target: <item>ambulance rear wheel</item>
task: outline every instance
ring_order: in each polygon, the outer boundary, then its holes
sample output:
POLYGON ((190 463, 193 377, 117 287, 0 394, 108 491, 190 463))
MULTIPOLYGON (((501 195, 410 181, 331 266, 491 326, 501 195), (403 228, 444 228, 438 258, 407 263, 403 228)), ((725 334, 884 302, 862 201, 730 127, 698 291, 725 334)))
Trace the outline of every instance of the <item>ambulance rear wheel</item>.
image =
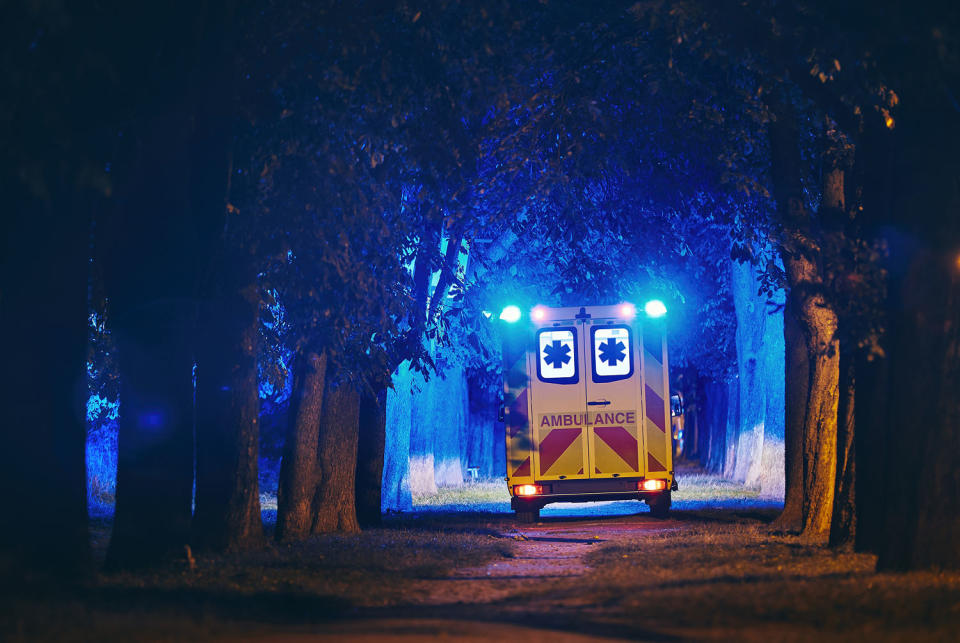
POLYGON ((538 521, 540 517, 540 508, 525 508, 516 510, 517 521, 521 523, 534 523, 538 521))
POLYGON ((649 505, 651 515, 656 518, 665 518, 668 516, 671 505, 671 492, 668 490, 647 498, 647 504, 649 505))

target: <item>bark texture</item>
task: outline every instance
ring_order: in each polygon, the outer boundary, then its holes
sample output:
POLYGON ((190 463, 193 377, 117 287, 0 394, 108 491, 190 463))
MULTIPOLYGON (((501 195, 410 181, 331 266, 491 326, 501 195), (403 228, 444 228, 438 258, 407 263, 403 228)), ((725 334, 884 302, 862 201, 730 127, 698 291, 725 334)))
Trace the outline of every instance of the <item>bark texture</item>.
POLYGON ((855 439, 855 405, 856 383, 855 356, 846 351, 842 351, 840 369, 841 380, 839 388, 840 394, 838 418, 837 467, 834 512, 830 532, 830 545, 836 547, 845 547, 852 546, 856 532, 855 480, 856 467, 855 439))
POLYGON ((258 465, 259 443, 259 394, 256 363, 259 328, 258 303, 254 286, 243 292, 235 292, 207 306, 202 316, 201 337, 198 353, 196 404, 197 422, 196 503, 194 521, 195 542, 201 547, 221 551, 236 551, 258 547, 264 543, 259 497, 258 465))
POLYGON ((365 393, 361 396, 359 410, 359 434, 356 481, 356 507, 358 522, 363 527, 380 525, 386 433, 386 400, 387 392, 384 388, 376 394, 365 393))
POLYGON ((802 316, 809 331, 808 352, 812 353, 810 387, 805 406, 804 437, 804 521, 801 536, 809 542, 824 543, 828 541, 833 510, 837 461, 836 457, 839 372, 839 346, 836 338, 837 324, 836 314, 828 308, 822 297, 814 297, 805 302, 802 316))
POLYGON ((708 442, 701 450, 701 456, 704 467, 713 472, 720 472, 722 469, 725 445, 729 397, 728 393, 729 383, 708 382, 703 385, 703 422, 701 422, 701 429, 708 442))
POLYGON ((320 472, 314 503, 313 533, 340 532, 358 532, 360 528, 357 519, 355 497, 355 482, 359 426, 359 409, 360 395, 352 386, 345 384, 334 387, 328 385, 324 395, 317 454, 320 472))
POLYGON ((412 401, 411 388, 413 375, 410 370, 408 362, 403 362, 393 375, 393 386, 387 393, 385 450, 382 495, 382 510, 387 511, 408 511, 412 509, 412 499, 410 487, 410 447, 412 414, 411 405, 412 401))
POLYGON ((731 263, 731 284, 737 321, 736 339, 739 399, 739 415, 736 430, 736 453, 733 478, 752 487, 759 486, 761 497, 780 500, 784 494, 784 427, 784 370, 783 291, 776 291, 770 300, 760 287, 758 269, 749 263, 731 263))
POLYGON ((317 446, 324 400, 326 376, 326 355, 311 352, 297 359, 290 402, 289 423, 283 450, 278 489, 278 506, 276 538, 281 541, 290 541, 304 538, 310 534, 313 521, 313 504, 320 473, 317 458, 317 446))
POLYGON ((784 319, 785 357, 785 499, 783 511, 771 525, 776 530, 797 533, 801 532, 803 520, 804 469, 803 464, 805 406, 810 384, 809 373, 810 364, 807 355, 807 347, 797 315, 797 301, 788 294, 784 319))
MULTIPOLYGON (((787 100, 772 99, 771 107, 775 120, 769 125, 774 193, 785 234, 783 258, 789 289, 790 314, 799 325, 800 334, 785 331, 788 355, 800 357, 794 342, 803 337, 808 367, 808 387, 802 399, 791 399, 787 404, 787 431, 801 427, 803 480, 802 537, 809 542, 826 543, 829 538, 835 490, 839 369, 838 314, 827 297, 821 266, 821 249, 813 234, 812 214, 806 208, 801 178, 801 157, 795 109, 787 100), (790 415, 800 412, 803 420, 790 415)), ((842 208, 843 198, 842 172, 836 171, 826 173, 824 181, 823 208, 842 208)), ((794 384, 797 373, 788 371, 788 387, 794 384)), ((787 437, 788 444, 795 444, 796 435, 787 437)), ((788 449, 790 457, 796 457, 796 451, 788 449)))

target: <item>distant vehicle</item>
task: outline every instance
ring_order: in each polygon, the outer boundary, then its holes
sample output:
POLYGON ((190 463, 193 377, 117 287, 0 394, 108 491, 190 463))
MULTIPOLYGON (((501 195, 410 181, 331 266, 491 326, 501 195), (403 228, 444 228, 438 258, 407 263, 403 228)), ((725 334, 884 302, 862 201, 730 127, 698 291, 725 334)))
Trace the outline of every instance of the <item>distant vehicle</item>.
POLYGON ((632 304, 559 308, 535 307, 525 316, 517 306, 507 306, 499 317, 506 323, 503 338, 507 476, 512 508, 520 521, 536 521, 543 506, 550 503, 634 499, 646 501, 654 517, 665 517, 669 512, 672 490, 677 489, 673 469, 672 439, 668 390, 668 366, 663 303, 656 300, 647 304, 642 322, 632 304))
POLYGON ((684 441, 685 437, 684 432, 684 414, 685 410, 682 393, 675 393, 670 397, 671 405, 671 422, 673 442, 673 451, 675 459, 681 457, 684 447, 684 441))

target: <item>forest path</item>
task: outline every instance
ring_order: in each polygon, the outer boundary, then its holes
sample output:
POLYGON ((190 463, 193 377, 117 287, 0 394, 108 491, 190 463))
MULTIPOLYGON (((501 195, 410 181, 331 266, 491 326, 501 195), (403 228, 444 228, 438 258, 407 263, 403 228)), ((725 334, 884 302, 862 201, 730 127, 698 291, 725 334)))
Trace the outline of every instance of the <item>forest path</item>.
POLYGON ((605 519, 584 520, 557 518, 528 525, 520 525, 503 530, 502 537, 514 539, 514 558, 492 562, 483 567, 458 570, 452 578, 497 581, 536 581, 551 578, 578 576, 587 573, 589 567, 585 560, 586 555, 599 545, 624 540, 634 540, 652 532, 660 533, 680 529, 682 524, 674 520, 659 520, 641 515, 626 516, 612 516, 605 519))
MULTIPOLYGON (((623 640, 620 635, 624 630, 598 624, 594 631, 580 629, 577 616, 596 609, 596 596, 576 590, 592 572, 587 556, 605 545, 638 543, 648 536, 683 530, 683 519, 658 520, 650 517, 644 505, 634 502, 637 514, 596 517, 566 515, 551 517, 534 524, 505 523, 492 538, 511 540, 513 555, 508 558, 498 558, 482 566, 460 567, 447 577, 422 581, 406 609, 385 618, 368 618, 329 624, 320 632, 314 631, 307 635, 285 635, 267 640, 294 643, 305 641, 417 641, 427 639, 451 639, 459 641, 523 640, 531 643, 623 640)), ((639 630, 645 639, 662 639, 664 633, 654 630, 639 630)))

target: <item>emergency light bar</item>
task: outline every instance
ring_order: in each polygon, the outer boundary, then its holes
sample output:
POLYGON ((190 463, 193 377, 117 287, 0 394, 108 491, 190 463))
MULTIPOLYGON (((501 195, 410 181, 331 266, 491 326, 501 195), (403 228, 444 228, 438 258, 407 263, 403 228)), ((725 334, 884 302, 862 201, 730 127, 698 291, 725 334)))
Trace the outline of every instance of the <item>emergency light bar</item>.
POLYGON ((663 316, 667 313, 667 309, 664 303, 661 300, 656 299, 645 302, 644 310, 647 316, 653 318, 658 318, 663 316))
POLYGON ((521 314, 520 309, 514 305, 507 305, 502 311, 499 316, 500 319, 508 323, 514 323, 520 320, 521 314))

